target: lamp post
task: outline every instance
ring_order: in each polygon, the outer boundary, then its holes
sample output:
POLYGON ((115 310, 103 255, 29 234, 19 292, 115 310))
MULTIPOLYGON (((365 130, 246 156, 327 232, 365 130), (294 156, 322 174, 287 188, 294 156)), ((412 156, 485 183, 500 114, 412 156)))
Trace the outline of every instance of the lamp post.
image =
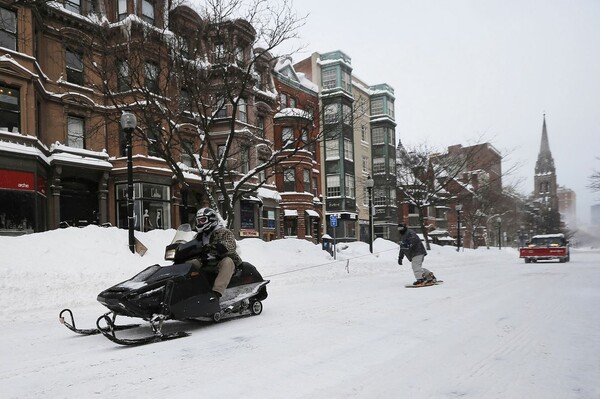
POLYGON ((373 253, 373 223, 372 200, 372 190, 374 186, 374 181, 369 174, 365 183, 365 187, 367 188, 368 194, 369 219, 369 247, 370 253, 373 253))
POLYGON ((460 217, 462 209, 462 204, 457 204, 455 207, 457 214, 457 252, 459 252, 461 244, 461 221, 460 217))
POLYGON ((502 220, 501 217, 497 217, 496 221, 498 225, 498 247, 500 251, 501 249, 501 241, 502 243, 501 234, 501 224, 502 220))
POLYGON ((127 216, 128 222, 129 244, 129 248, 132 253, 135 253, 134 242, 135 244, 134 231, 133 200, 133 182, 132 159, 132 134, 137 125, 137 121, 135 115, 129 111, 125 111, 121 116, 120 123, 123 130, 127 135, 127 216))

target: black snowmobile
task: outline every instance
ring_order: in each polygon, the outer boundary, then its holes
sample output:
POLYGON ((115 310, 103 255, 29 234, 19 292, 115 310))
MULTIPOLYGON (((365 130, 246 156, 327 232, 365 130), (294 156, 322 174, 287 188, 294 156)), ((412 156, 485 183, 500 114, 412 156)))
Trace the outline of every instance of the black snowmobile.
POLYGON ((195 233, 188 223, 180 226, 171 244, 166 247, 165 259, 175 262, 169 266, 152 265, 131 278, 103 291, 98 295, 97 300, 111 311, 99 317, 96 322, 97 329, 80 329, 75 326, 73 315, 70 309, 63 309, 59 315, 60 321, 71 330, 79 334, 90 335, 101 333, 113 342, 124 345, 137 345, 183 337, 190 334, 182 331, 163 334, 162 327, 165 320, 205 320, 217 322, 224 318, 248 315, 259 315, 262 311, 262 302, 267 296, 266 286, 270 280, 264 280, 255 267, 247 262, 243 262, 236 270, 222 298, 219 298, 211 291, 216 274, 199 270, 189 261, 203 256, 206 250, 202 243, 195 239, 195 233), (140 338, 125 338, 117 337, 116 331, 138 327, 140 324, 115 325, 116 316, 140 318, 149 322, 153 332, 152 335, 140 338), (70 322, 65 319, 65 314, 69 316, 70 322))

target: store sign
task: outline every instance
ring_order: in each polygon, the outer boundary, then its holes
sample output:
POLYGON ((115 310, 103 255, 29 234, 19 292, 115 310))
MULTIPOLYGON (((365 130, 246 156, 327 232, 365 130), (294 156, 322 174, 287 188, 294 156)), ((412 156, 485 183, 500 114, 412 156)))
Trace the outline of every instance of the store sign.
POLYGON ((254 230, 240 230, 240 237, 258 237, 259 235, 258 231, 254 230))
POLYGON ((9 170, 0 169, 0 189, 7 189, 29 191, 35 191, 34 174, 30 172, 15 171, 9 170))

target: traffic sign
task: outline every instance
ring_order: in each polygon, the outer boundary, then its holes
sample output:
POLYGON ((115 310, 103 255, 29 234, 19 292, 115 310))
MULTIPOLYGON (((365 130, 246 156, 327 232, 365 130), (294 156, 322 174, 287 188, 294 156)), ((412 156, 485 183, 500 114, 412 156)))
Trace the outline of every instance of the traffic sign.
POLYGON ((337 215, 330 215, 330 226, 333 227, 337 227, 337 215))

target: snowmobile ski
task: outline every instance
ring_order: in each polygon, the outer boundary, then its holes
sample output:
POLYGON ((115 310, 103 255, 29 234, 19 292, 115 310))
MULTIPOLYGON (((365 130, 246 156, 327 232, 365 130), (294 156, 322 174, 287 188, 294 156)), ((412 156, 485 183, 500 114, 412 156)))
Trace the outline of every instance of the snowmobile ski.
POLYGON ((115 326, 113 321, 115 316, 109 317, 113 312, 110 312, 98 318, 97 323, 97 328, 102 334, 104 336, 115 343, 126 346, 135 346, 164 341, 189 336, 189 333, 181 331, 166 334, 162 332, 162 324, 165 319, 161 316, 150 321, 153 333, 153 335, 137 338, 121 338, 116 336, 115 331, 119 331, 118 326, 115 326), (106 328, 100 325, 101 321, 106 322, 106 328))
POLYGON ((433 286, 438 285, 440 285, 444 283, 444 281, 440 280, 437 281, 437 282, 430 284, 419 285, 415 285, 409 284, 411 285, 405 285, 405 288, 420 288, 433 286))
MULTIPOLYGON (((59 319, 60 323, 64 325, 69 329, 74 332, 78 334, 85 335, 93 335, 100 334, 101 330, 97 328, 84 329, 80 329, 76 327, 73 314, 71 310, 67 308, 62 310, 59 314, 59 319), (70 321, 65 320, 65 316, 62 314, 68 314, 70 321)), ((112 324, 115 331, 124 330, 133 328, 141 326, 139 324, 115 325, 113 320, 112 324)))

